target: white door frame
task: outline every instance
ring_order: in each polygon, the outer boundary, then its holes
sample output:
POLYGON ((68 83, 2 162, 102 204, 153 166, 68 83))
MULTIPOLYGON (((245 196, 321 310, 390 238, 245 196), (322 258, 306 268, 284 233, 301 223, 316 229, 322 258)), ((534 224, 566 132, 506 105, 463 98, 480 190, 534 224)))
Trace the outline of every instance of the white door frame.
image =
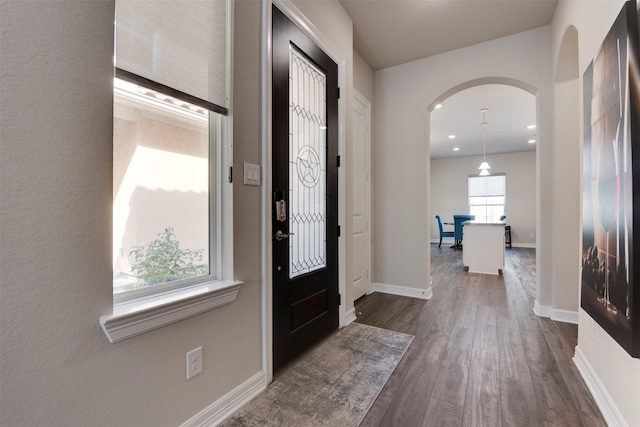
MULTIPOLYGON (((338 86, 343 88, 342 93, 346 93, 346 60, 337 55, 320 32, 295 6, 290 0, 267 0, 262 2, 262 44, 261 48, 262 58, 261 96, 262 160, 262 275, 262 349, 263 371, 265 375, 265 385, 270 383, 273 377, 272 296, 272 182, 272 92, 272 5, 275 5, 338 65, 338 86)), ((341 297, 341 304, 339 308, 339 327, 344 327, 346 323, 345 297, 346 293, 346 258, 345 233, 338 238, 339 276, 339 293, 341 297)), ((343 95, 338 101, 338 151, 345 165, 345 100, 343 95)), ((345 166, 338 169, 338 201, 339 205, 338 222, 342 227, 346 224, 345 213, 345 166)))
MULTIPOLYGON (((365 260, 367 273, 368 283, 365 290, 366 295, 371 294, 373 290, 372 285, 372 273, 371 268, 372 264, 371 235, 372 226, 371 213, 371 126, 371 102, 358 91, 354 87, 353 92, 354 105, 353 111, 359 103, 364 110, 365 123, 366 127, 365 155, 364 161, 367 177, 367 183, 364 190, 364 211, 366 223, 365 244, 366 248, 365 260)), ((355 253, 353 257, 355 260, 355 253)))

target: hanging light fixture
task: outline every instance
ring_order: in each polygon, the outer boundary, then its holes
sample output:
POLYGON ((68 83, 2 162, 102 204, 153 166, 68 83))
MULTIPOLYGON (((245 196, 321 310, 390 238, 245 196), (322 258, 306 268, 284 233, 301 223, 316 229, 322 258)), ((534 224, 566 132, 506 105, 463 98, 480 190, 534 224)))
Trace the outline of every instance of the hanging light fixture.
POLYGON ((480 172, 479 175, 482 176, 486 176, 490 175, 489 169, 491 169, 489 165, 486 160, 486 127, 487 123, 485 119, 485 115, 488 110, 486 107, 480 110, 482 113, 482 120, 481 124, 483 136, 483 161, 479 167, 480 172))

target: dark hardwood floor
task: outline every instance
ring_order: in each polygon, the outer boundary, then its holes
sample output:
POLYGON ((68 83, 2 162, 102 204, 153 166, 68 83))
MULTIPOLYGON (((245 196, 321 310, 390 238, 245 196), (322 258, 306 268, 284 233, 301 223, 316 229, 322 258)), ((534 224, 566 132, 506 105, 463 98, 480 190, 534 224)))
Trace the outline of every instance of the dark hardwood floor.
POLYGON ((461 252, 431 244, 433 296, 429 301, 378 293, 360 298, 355 305, 358 322, 414 335, 414 341, 360 426, 488 426, 492 427, 557 426, 607 426, 572 360, 577 340, 577 326, 537 317, 532 310, 535 297, 535 249, 507 248, 506 265, 502 275, 496 276, 467 273, 463 267, 461 252))

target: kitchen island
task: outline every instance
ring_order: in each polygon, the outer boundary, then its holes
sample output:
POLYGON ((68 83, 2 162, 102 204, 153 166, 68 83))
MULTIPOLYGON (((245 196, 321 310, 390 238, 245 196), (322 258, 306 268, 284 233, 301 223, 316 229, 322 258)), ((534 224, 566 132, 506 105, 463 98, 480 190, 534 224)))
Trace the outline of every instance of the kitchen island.
POLYGON ((467 221, 463 223, 464 227, 463 264, 469 268, 468 272, 477 273, 498 275, 504 267, 505 247, 504 234, 505 236, 505 224, 501 222, 491 222, 467 221))

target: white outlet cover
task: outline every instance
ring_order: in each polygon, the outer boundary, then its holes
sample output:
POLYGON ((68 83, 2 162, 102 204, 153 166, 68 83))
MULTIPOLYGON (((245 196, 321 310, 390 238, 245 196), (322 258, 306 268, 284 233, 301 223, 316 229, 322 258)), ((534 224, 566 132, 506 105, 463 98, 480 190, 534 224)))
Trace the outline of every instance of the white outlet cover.
POLYGON ((202 347, 200 347, 190 351, 186 354, 186 379, 188 380, 193 377, 201 373, 203 369, 202 347))

